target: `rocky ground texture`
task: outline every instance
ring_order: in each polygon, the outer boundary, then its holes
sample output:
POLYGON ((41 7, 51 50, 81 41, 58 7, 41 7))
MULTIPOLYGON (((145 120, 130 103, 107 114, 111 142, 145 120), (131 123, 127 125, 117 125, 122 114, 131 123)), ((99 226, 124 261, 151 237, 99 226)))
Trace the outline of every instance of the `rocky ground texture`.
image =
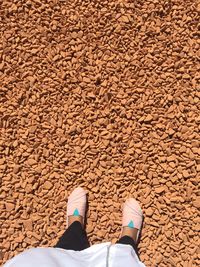
POLYGON ((140 248, 141 260, 148 266, 158 266, 195 267, 200 266, 199 249, 200 209, 199 183, 200 179, 200 73, 199 61, 200 55, 200 5, 198 0, 133 0, 100 1, 76 0, 5 0, 0 3, 0 176, 1 183, 0 202, 0 258, 1 264, 27 248, 41 246, 53 246, 66 228, 66 202, 69 194, 78 184, 89 191, 89 204, 87 228, 88 235, 92 244, 110 240, 114 242, 119 237, 121 225, 121 205, 127 197, 134 196, 141 204, 145 217, 140 248))

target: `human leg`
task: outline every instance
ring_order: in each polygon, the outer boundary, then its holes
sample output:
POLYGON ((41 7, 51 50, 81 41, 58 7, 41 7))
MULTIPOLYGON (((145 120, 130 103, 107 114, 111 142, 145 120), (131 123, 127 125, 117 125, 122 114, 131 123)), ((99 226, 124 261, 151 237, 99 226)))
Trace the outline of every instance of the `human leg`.
POLYGON ((79 221, 74 221, 68 228, 61 237, 55 246, 56 247, 65 249, 69 250, 73 250, 78 251, 83 250, 89 247, 90 246, 88 241, 86 233, 83 227, 79 221))
POLYGON ((139 234, 142 226, 143 216, 143 214, 139 204, 135 199, 132 198, 127 200, 126 201, 123 206, 123 218, 122 227, 121 238, 116 242, 118 243, 126 245, 131 245, 135 251, 138 256, 138 251, 137 247, 139 234))
POLYGON ((71 250, 79 251, 87 248, 90 246, 87 237, 86 233, 84 229, 84 223, 86 204, 86 193, 82 188, 78 187, 71 193, 68 199, 67 210, 67 225, 68 227, 55 246, 61 248, 71 250))

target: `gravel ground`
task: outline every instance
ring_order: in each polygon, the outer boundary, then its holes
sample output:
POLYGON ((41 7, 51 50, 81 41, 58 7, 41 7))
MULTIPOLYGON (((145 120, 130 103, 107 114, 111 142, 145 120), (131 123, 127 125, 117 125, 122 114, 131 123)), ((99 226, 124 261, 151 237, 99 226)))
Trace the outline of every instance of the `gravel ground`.
POLYGON ((200 91, 199 82, 200 32, 199 19, 200 5, 198 1, 176 0, 127 1, 47 0, 5 0, 0 3, 0 150, 0 172, 1 184, 0 205, 1 209, 0 222, 0 264, 28 248, 40 246, 53 246, 66 228, 66 201, 71 190, 80 185, 89 191, 89 205, 87 230, 91 244, 110 240, 114 242, 119 237, 121 224, 121 205, 127 197, 133 196, 140 202, 144 212, 145 218, 140 247, 141 260, 148 266, 162 266, 191 267, 200 266, 199 250, 200 212, 199 180, 200 166, 200 91))

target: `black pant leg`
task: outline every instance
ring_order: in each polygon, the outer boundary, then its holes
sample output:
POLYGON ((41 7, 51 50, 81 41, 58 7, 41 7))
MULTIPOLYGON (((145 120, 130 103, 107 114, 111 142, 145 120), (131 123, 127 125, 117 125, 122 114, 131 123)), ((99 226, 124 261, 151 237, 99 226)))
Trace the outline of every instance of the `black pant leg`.
POLYGON ((54 247, 62 248, 68 250, 73 250, 78 251, 83 250, 89 247, 90 246, 88 241, 86 233, 82 226, 80 222, 76 221, 71 224, 61 237, 57 243, 54 247))
POLYGON ((124 236, 120 238, 116 243, 128 245, 131 245, 135 251, 138 257, 139 257, 138 250, 137 246, 135 242, 131 237, 127 236, 124 236))

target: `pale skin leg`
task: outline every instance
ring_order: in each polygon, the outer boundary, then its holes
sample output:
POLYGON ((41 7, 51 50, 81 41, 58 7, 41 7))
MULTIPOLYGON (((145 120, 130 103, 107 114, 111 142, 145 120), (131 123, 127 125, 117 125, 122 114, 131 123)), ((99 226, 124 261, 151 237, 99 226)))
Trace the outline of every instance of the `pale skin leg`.
POLYGON ((128 236, 132 238, 135 242, 136 244, 137 235, 138 231, 139 230, 135 228, 131 228, 127 226, 126 226, 124 227, 123 228, 123 229, 121 237, 126 236, 128 236))
MULTIPOLYGON (((129 236, 130 237, 136 242, 137 235, 138 229, 134 228, 132 228, 125 226, 127 227, 123 227, 123 229, 121 237, 125 236, 129 236)), ((72 216, 74 215, 68 217, 68 219, 69 227, 73 222, 78 221, 79 221, 83 227, 83 217, 81 216, 72 216)))
POLYGON ((78 216, 70 215, 72 216, 68 216, 68 225, 70 226, 73 222, 77 221, 81 223, 82 227, 83 225, 83 217, 82 216, 78 216))

